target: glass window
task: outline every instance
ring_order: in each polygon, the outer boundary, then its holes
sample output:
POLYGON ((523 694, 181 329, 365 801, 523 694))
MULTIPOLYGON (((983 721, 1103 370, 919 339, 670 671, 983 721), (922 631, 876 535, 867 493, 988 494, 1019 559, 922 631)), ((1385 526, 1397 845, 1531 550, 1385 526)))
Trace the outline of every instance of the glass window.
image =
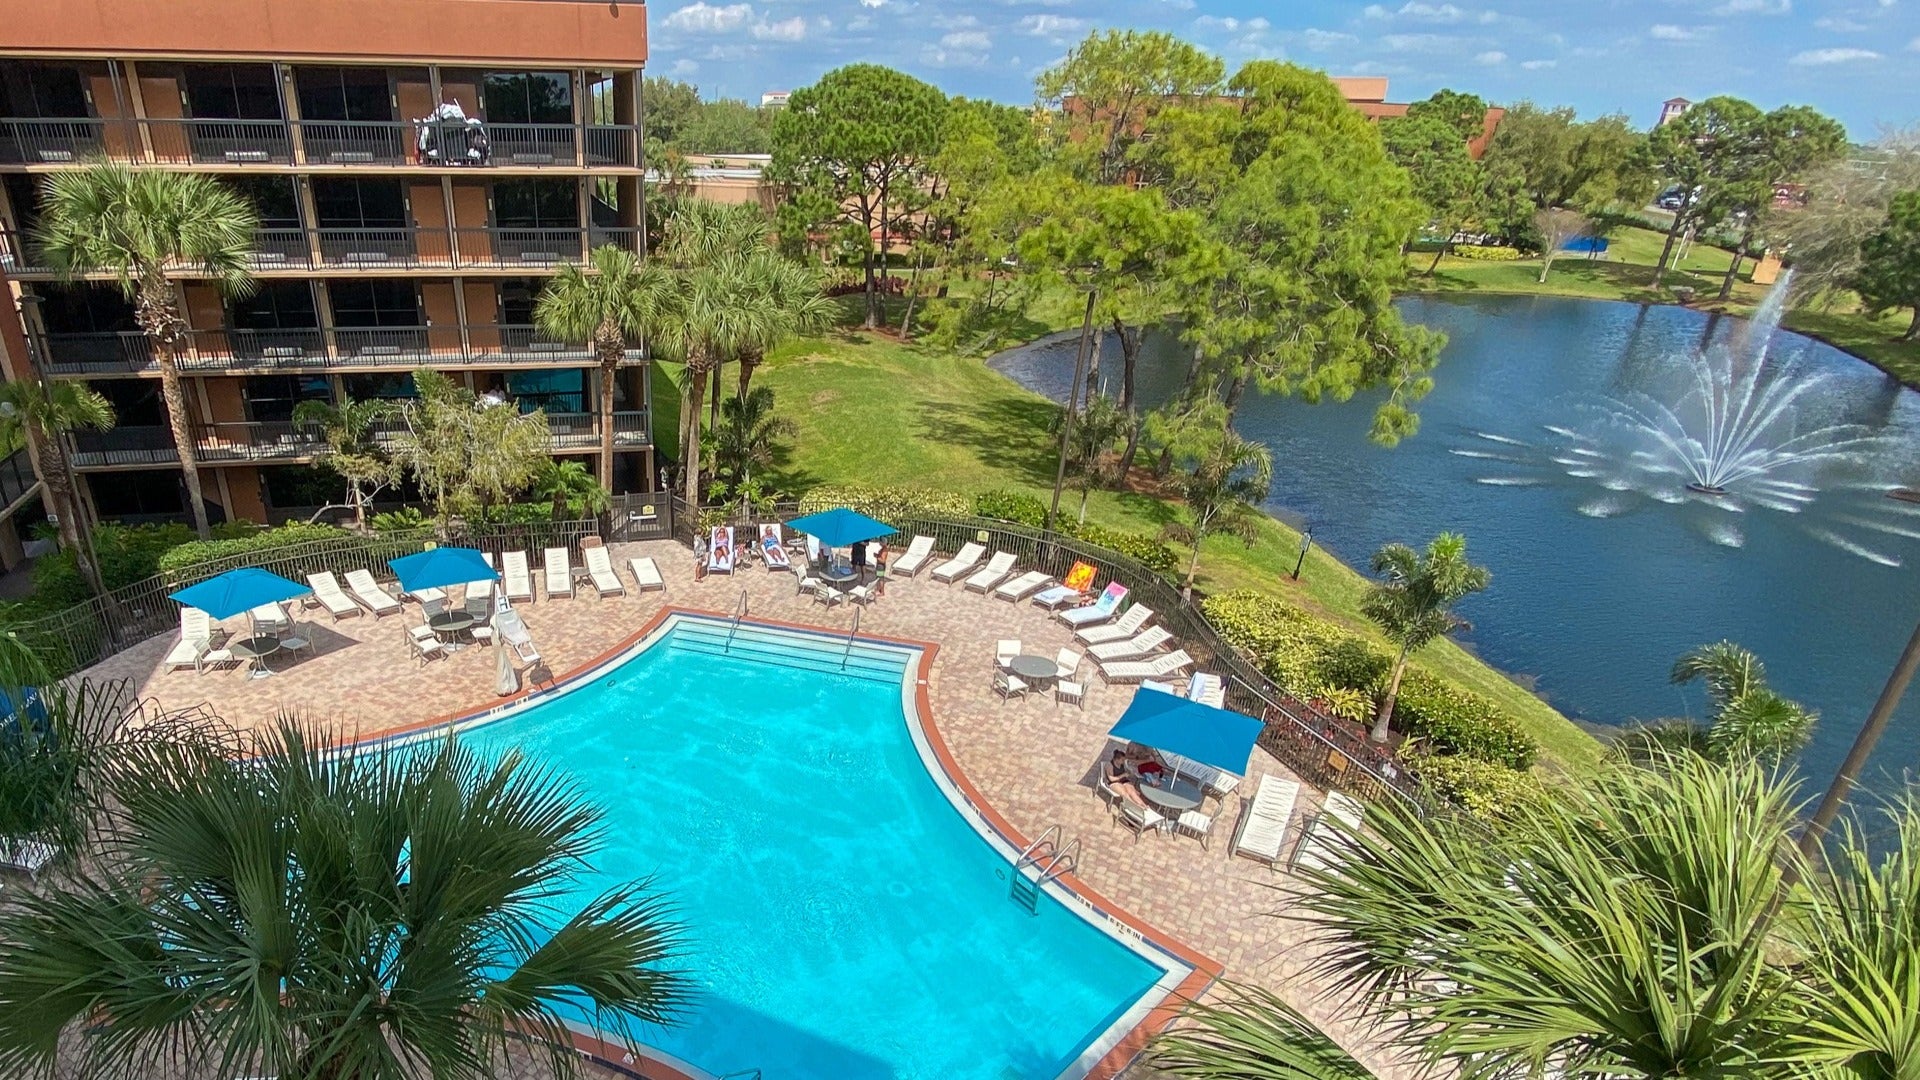
POLYGON ((0 72, 0 115, 12 117, 61 119, 89 117, 93 115, 80 71, 68 64, 9 61, 0 72))
POLYGON ((413 281, 381 278, 356 280, 331 279, 327 285, 336 326, 343 327, 423 326, 416 287, 413 281))
POLYGON ((584 369, 550 369, 507 373, 508 392, 515 398, 522 414, 542 409, 550 413, 586 413, 586 373, 584 369))
POLYGON ((517 326, 531 325, 534 321, 534 310, 536 299, 544 283, 544 279, 518 278, 509 278, 498 281, 498 312, 499 322, 504 325, 517 326))
POLYGON ((292 177, 261 175, 228 175, 217 178, 253 204, 261 229, 297 229, 301 227, 297 197, 292 177))
POLYGON ((185 509, 184 487, 179 469, 96 473, 88 475, 88 484, 100 517, 108 519, 138 516, 179 514, 185 509))
POLYGON ((484 117, 491 123, 572 124, 571 78, 564 72, 490 72, 483 77, 482 96, 484 117))
POLYGON ((311 182, 319 227, 357 229, 399 229, 408 227, 406 195, 401 180, 318 178, 311 182))
POLYGON ((284 422, 290 420, 295 406, 302 401, 331 401, 331 390, 328 379, 322 375, 268 375, 247 377, 242 385, 248 419, 259 422, 284 422))
POLYGON ((312 288, 307 281, 259 281, 251 295, 231 301, 229 315, 230 324, 234 329, 254 330, 313 329, 319 326, 312 288))
POLYGON ((302 67, 297 69, 295 78, 301 117, 306 120, 327 121, 392 121, 394 117, 391 92, 387 69, 374 67, 302 67))
POLYGON ((117 427, 152 427, 163 426, 167 423, 158 379, 107 379, 92 381, 89 385, 109 401, 114 409, 117 427))
POLYGON ((355 401, 376 400, 408 401, 419 396, 410 373, 387 372, 383 373, 349 375, 344 378, 344 389, 348 398, 355 401))
POLYGON ((519 179, 493 182, 491 197, 495 226, 510 228, 578 228, 580 215, 577 200, 578 189, 575 181, 566 179, 519 179))
POLYGON ((50 334, 138 331, 133 305, 116 286, 103 283, 41 283, 34 286, 35 294, 41 298, 38 306, 43 327, 50 334))
POLYGON ((187 64, 182 67, 189 112, 193 118, 234 119, 280 119, 281 111, 272 66, 264 64, 187 64))

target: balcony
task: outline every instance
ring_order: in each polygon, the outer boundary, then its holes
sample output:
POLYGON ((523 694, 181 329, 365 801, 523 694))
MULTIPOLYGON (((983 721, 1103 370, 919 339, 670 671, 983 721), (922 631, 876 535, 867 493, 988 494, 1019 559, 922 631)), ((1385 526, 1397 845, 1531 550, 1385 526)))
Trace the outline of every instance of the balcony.
MULTIPOLYGON (((556 452, 579 450, 598 450, 600 443, 600 431, 592 413, 548 413, 548 420, 552 438, 552 449, 556 452)), ((648 446, 647 411, 617 411, 614 415, 614 442, 616 450, 648 446)))
MULTIPOLYGON (((182 371, 193 374, 432 366, 574 366, 596 362, 594 352, 586 345, 556 341, 532 325, 468 324, 464 336, 458 326, 248 330, 190 330, 177 362, 182 371)), ((68 377, 111 377, 152 373, 158 370, 151 344, 143 333, 129 332, 35 334, 29 339, 38 368, 46 375, 68 377)), ((630 350, 627 363, 644 362, 642 351, 630 350)))
POLYGON ((320 166, 530 168, 557 167, 640 168, 641 162, 638 125, 482 123, 478 129, 459 122, 420 124, 409 121, 361 121, 197 118, 188 119, 0 118, 0 165, 64 165, 103 155, 129 163, 178 165, 241 164, 320 166))

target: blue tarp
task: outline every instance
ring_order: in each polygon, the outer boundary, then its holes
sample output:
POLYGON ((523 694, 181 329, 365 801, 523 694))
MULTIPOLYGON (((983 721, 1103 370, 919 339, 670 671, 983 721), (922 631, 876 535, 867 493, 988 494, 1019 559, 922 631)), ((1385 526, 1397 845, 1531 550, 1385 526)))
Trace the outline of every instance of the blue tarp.
POLYGON ((804 516, 785 523, 787 527, 814 537, 828 548, 842 547, 895 534, 895 529, 859 512, 844 508, 838 508, 804 516))
POLYGON ((1138 690, 1127 709, 1109 732, 1111 736, 1244 776, 1257 738, 1264 725, 1256 718, 1149 689, 1138 690))
POLYGON ((265 570, 254 568, 242 568, 229 571, 195 585, 170 594, 171 598, 187 606, 200 609, 214 619, 225 619, 248 611, 259 606, 291 599, 312 592, 310 587, 265 570))
POLYGON ((1609 241, 1603 238, 1595 237, 1574 237, 1564 242, 1561 246, 1561 250, 1565 252, 1593 254, 1603 254, 1607 252, 1609 247, 1609 241))
POLYGON ((499 574, 488 566, 478 550, 464 547, 439 547, 391 560, 389 564, 399 580, 402 590, 407 592, 496 580, 499 574))

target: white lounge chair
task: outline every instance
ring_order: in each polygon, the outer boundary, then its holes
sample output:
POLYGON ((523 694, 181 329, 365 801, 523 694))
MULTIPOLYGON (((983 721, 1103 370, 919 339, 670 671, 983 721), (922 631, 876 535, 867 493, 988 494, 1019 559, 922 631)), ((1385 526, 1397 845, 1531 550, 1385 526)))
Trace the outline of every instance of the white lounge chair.
POLYGON ((436 587, 424 587, 420 589, 402 593, 402 599, 411 599, 425 607, 429 605, 441 605, 443 610, 446 597, 446 590, 436 587))
POLYGON ((1084 658, 1082 654, 1070 648, 1063 648, 1057 653, 1055 692, 1056 703, 1072 703, 1084 708, 1085 685, 1077 680, 1079 666, 1084 658))
POLYGON ((1014 553, 1004 551, 995 553, 984 568, 967 578, 964 584, 967 590, 987 593, 1010 575, 1017 557, 1014 553))
POLYGON ((1200 672, 1191 676, 1186 696, 1191 700, 1218 708, 1224 708, 1225 686, 1220 676, 1208 673, 1200 672))
POLYGON ((334 574, 330 572, 315 572, 305 577, 313 592, 313 596, 328 612, 334 622, 347 615, 358 615, 362 610, 341 588, 334 574))
POLYGON ((1101 643, 1090 646, 1087 651, 1096 661, 1105 662, 1143 657, 1153 652, 1172 639, 1172 634, 1163 627, 1152 627, 1126 640, 1101 643))
POLYGON ((1116 582, 1109 584, 1095 602, 1089 605, 1057 611, 1055 617, 1076 630, 1106 622, 1114 617, 1129 592, 1128 587, 1116 582))
MULTIPOLYGON (((487 601, 490 606, 492 594, 499 582, 497 577, 468 583, 465 588, 465 598, 470 607, 475 599, 487 601)), ((485 552, 480 556, 488 568, 497 571, 495 559, 492 553, 485 552)))
POLYGON ((180 639, 169 653, 164 662, 167 670, 193 666, 197 673, 203 673, 207 667, 233 661, 230 650, 213 648, 212 641, 214 631, 210 617, 201 609, 183 606, 180 615, 180 639))
POLYGON ((1327 870, 1337 865, 1344 855, 1344 838, 1340 836, 1333 822, 1344 824, 1350 830, 1359 828, 1364 812, 1364 805, 1344 793, 1330 792, 1320 812, 1306 830, 1292 856, 1289 869, 1296 870, 1305 865, 1309 870, 1327 870))
POLYGON ((422 625, 408 628, 407 637, 411 654, 424 666, 431 659, 447 655, 446 647, 438 639, 431 627, 422 625))
POLYGON ((655 562, 651 557, 635 557, 628 560, 629 569, 634 579, 636 590, 645 591, 652 589, 665 590, 665 585, 655 562))
POLYGON ((1015 603, 1047 585, 1053 580, 1051 576, 1041 571, 1035 570, 1003 582, 994 588, 993 595, 1015 603))
POLYGON ((737 562, 738 554, 734 541, 734 529, 730 526, 714 526, 710 533, 706 564, 706 573, 732 573, 737 562))
POLYGON ((1239 777, 1218 768, 1188 759, 1179 755, 1163 751, 1159 755, 1164 764, 1173 769, 1176 774, 1195 780, 1207 792, 1223 797, 1236 789, 1240 781, 1239 777))
POLYGON ((379 618, 402 611, 399 601, 380 586, 366 568, 347 572, 346 578, 347 587, 356 601, 379 618))
POLYGON ((256 606, 247 613, 255 634, 277 636, 292 630, 292 620, 284 606, 277 602, 256 606))
POLYGON ((1243 854, 1266 863, 1271 867, 1277 866, 1300 788, 1299 782, 1274 776, 1263 777, 1251 800, 1243 802, 1240 817, 1230 842, 1229 855, 1243 854))
POLYGON ((523 551, 507 551, 502 556, 503 592, 508 600, 524 600, 530 602, 534 599, 532 580, 528 565, 527 553, 523 551))
POLYGON ((518 612, 509 610, 495 614, 494 626, 502 641, 510 647, 522 662, 538 663, 541 659, 528 629, 518 612))
POLYGON ((551 547, 544 550, 544 590, 548 601, 557 596, 573 597, 572 569, 569 554, 566 548, 555 548, 551 547))
POLYGON ((54 845, 41 841, 16 837, 0 837, 0 867, 26 873, 31 879, 58 857, 60 849, 54 845))
POLYGON ((914 536, 905 552, 889 566, 889 574, 899 577, 913 577, 923 568, 932 554, 934 539, 929 536, 914 536))
POLYGON ((789 555, 785 548, 782 526, 776 522, 760 525, 758 550, 764 563, 770 571, 784 571, 792 569, 792 563, 789 555))
POLYGON ((1115 662, 1101 662, 1100 669, 1103 680, 1110 684, 1136 683, 1148 679, 1176 676, 1193 665, 1193 661, 1183 649, 1146 661, 1127 660, 1115 662))
POLYGON ((1085 644, 1094 645, 1124 640, 1137 634, 1153 616, 1154 612, 1151 608, 1141 604, 1136 604, 1117 620, 1109 624, 1090 627, 1076 632, 1075 639, 1085 644))
POLYGON ((1063 585, 1055 585, 1035 593, 1030 599, 1034 605, 1050 611, 1057 611, 1064 605, 1082 597, 1082 591, 1063 585))
POLYGON ((986 554, 985 546, 976 543, 966 543, 953 558, 934 568, 931 574, 934 580, 949 584, 957 578, 974 570, 986 554))
POLYGON ((613 567, 609 553, 605 547, 588 547, 583 549, 589 579, 599 597, 603 598, 609 595, 625 595, 625 589, 613 567))

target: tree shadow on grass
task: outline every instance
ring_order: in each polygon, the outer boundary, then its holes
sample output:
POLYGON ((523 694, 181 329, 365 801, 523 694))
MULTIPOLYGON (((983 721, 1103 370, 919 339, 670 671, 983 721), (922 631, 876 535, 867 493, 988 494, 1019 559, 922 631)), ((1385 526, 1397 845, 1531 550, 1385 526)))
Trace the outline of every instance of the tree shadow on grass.
POLYGON ((1051 488, 1059 461, 1046 428, 1058 407, 1039 398, 1005 397, 985 402, 966 405, 930 402, 919 407, 920 428, 915 437, 969 448, 982 461, 1009 471, 1019 482, 1051 488))

